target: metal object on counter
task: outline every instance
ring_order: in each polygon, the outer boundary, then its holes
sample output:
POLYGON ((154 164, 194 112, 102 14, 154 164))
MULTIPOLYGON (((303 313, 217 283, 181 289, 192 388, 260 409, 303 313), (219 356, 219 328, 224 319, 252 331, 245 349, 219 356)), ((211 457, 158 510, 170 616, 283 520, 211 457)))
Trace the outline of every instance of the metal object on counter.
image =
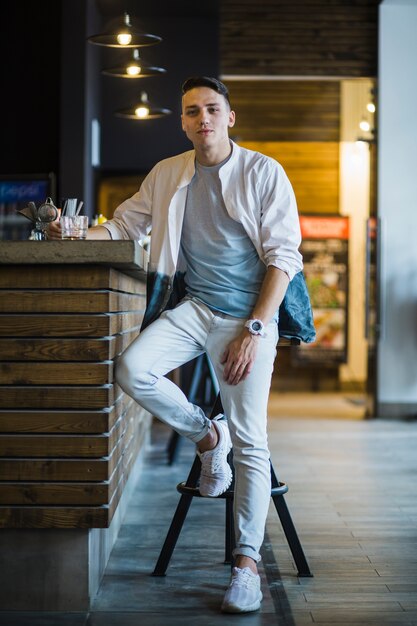
POLYGON ((24 216, 35 224, 35 228, 32 230, 30 238, 32 240, 47 240, 47 236, 46 232, 49 224, 57 219, 59 213, 57 208, 50 197, 47 197, 44 203, 43 203, 37 208, 34 202, 29 202, 27 206, 17 212, 24 216))

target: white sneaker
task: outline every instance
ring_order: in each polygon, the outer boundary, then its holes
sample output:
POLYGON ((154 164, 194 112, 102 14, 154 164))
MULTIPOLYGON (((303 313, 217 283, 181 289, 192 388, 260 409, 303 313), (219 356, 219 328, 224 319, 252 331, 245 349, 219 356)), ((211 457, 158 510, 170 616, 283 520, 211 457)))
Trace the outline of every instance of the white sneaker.
POLYGON ((214 449, 204 452, 197 451, 201 461, 202 467, 200 477, 199 490, 202 496, 213 497, 217 497, 226 491, 232 482, 232 470, 227 461, 227 457, 232 445, 228 427, 226 420, 218 418, 224 416, 219 416, 214 419, 218 434, 218 443, 214 449))
POLYGON ((232 574, 230 585, 225 595, 221 608, 222 612, 231 613, 241 613, 255 611, 259 609, 263 596, 260 587, 260 576, 254 573, 247 567, 241 569, 234 566, 232 574))

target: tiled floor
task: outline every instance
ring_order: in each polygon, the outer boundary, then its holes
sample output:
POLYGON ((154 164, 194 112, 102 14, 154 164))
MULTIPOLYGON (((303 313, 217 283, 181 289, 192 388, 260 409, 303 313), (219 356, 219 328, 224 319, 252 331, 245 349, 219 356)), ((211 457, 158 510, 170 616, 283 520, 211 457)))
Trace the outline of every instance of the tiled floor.
POLYGON ((315 578, 299 578, 275 512, 271 505, 263 554, 262 576, 265 599, 260 613, 242 616, 223 615, 219 613, 220 602, 229 577, 229 567, 223 564, 224 520, 224 501, 198 499, 192 505, 166 577, 150 577, 178 499, 175 484, 186 477, 194 452, 192 444, 182 441, 179 461, 172 468, 166 465, 165 444, 170 433, 162 425, 154 429, 153 443, 143 477, 129 508, 100 589, 89 614, 44 614, 0 613, 0 624, 10 626, 217 626, 225 625, 264 626, 279 624, 287 626, 314 624, 321 626, 362 625, 417 626, 417 421, 358 420, 357 402, 327 394, 299 396, 294 398, 273 394, 270 406, 270 445, 275 468, 290 488, 286 500, 315 578), (337 407, 344 407, 339 418, 331 418, 331 409, 337 414, 337 407), (321 405, 325 419, 319 418, 321 405))

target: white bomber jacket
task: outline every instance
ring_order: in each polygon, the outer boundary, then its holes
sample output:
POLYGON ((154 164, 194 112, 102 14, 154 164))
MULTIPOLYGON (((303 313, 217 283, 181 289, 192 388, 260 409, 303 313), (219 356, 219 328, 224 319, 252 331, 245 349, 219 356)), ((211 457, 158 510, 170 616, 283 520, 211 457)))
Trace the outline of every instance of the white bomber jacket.
MULTIPOLYGON (((180 253, 180 241, 188 186, 195 174, 195 151, 192 150, 159 162, 146 177, 137 193, 122 203, 116 210, 113 218, 104 224, 113 239, 141 239, 152 229, 150 260, 148 271, 147 307, 143 326, 149 325, 167 306, 175 282, 177 287, 186 270, 183 257, 180 253)), ((281 165, 273 159, 254 151, 243 148, 231 141, 232 152, 230 159, 223 165, 219 172, 224 203, 231 218, 241 223, 266 266, 273 266, 285 271, 291 280, 302 268, 302 257, 298 250, 301 240, 299 221, 296 202, 292 187, 281 165)))

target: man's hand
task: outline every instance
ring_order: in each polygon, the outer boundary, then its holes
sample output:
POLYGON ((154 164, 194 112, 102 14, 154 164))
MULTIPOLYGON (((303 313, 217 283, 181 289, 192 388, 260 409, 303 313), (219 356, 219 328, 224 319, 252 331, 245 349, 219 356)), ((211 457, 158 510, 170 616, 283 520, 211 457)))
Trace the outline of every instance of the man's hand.
POLYGON ((62 236, 61 229, 61 225, 59 221, 53 221, 55 222, 51 222, 48 226, 47 234, 48 236, 48 240, 61 240, 62 236))
POLYGON ((245 328, 241 334, 229 343, 221 358, 221 363, 225 363, 224 372, 224 379, 228 384, 236 385, 241 381, 247 378, 251 371, 255 361, 258 345, 261 338, 251 334, 245 328))

